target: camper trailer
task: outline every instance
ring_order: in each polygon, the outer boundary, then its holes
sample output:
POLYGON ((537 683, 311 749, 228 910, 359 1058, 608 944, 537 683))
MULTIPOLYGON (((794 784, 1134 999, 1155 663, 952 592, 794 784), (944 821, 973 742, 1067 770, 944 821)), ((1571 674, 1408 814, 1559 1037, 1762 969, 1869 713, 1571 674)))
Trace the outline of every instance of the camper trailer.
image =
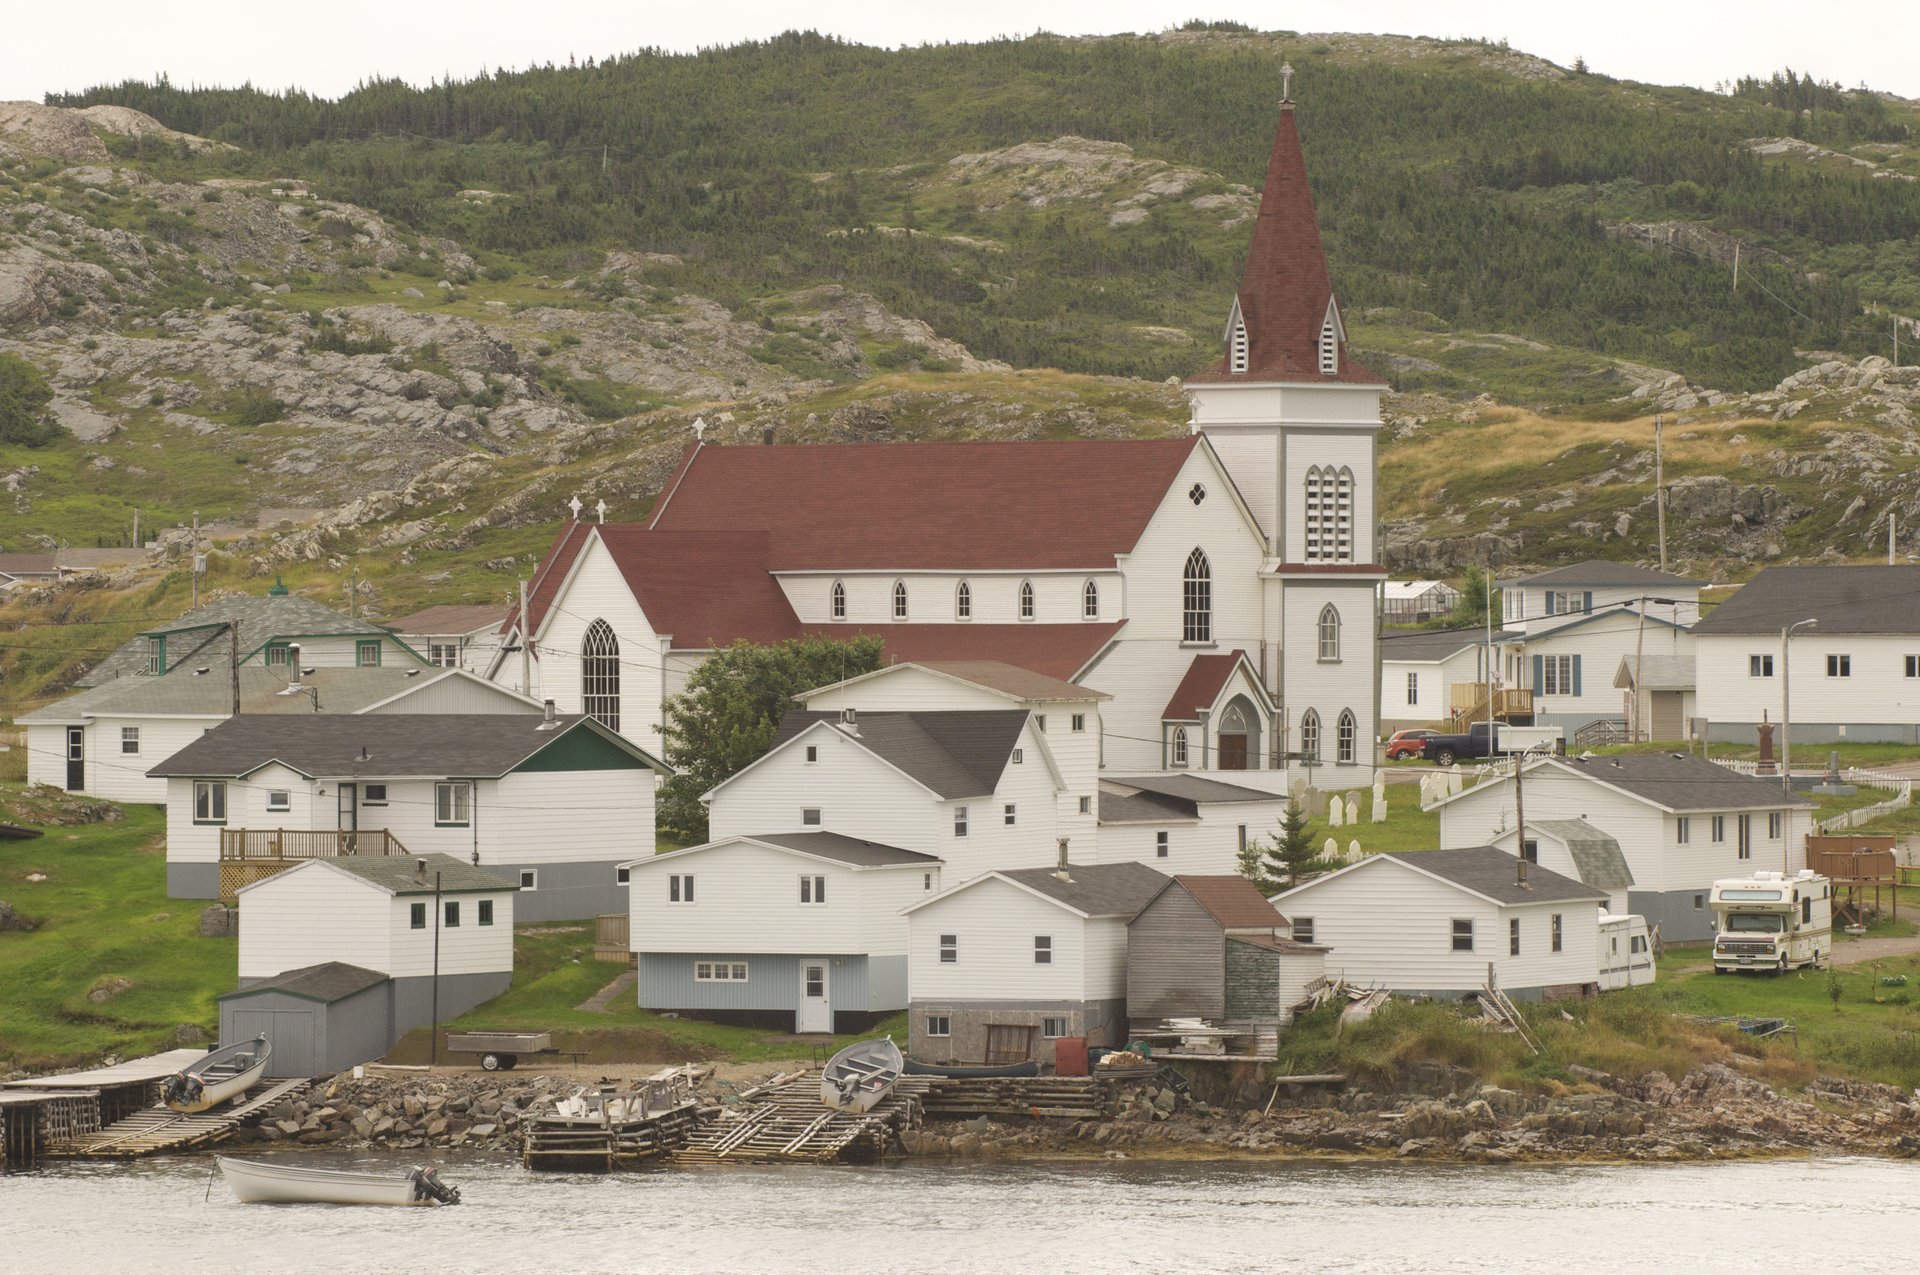
POLYGON ((1611 914, 1603 912, 1599 918, 1599 986, 1602 991, 1652 984, 1657 976, 1646 917, 1635 914, 1611 914))
POLYGON ((1761 872, 1750 878, 1715 881, 1710 898, 1716 933, 1713 949, 1714 972, 1720 974, 1743 970, 1785 971, 1805 967, 1818 967, 1831 951, 1831 888, 1829 879, 1806 869, 1791 877, 1778 872, 1761 872))

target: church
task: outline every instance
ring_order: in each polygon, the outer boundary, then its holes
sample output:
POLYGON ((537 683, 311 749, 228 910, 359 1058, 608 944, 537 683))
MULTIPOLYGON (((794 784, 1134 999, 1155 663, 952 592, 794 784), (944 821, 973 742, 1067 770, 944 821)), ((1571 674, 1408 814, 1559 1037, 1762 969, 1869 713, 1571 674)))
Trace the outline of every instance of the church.
POLYGON ((1377 439, 1385 380, 1353 359, 1319 235, 1292 101, 1283 97, 1245 271, 1227 312, 1219 361, 1184 382, 1193 411, 1187 436, 1141 440, 689 446, 643 523, 567 522, 539 567, 493 672, 567 712, 592 715, 647 750, 659 751, 664 702, 709 653, 740 640, 766 644, 802 636, 880 635, 890 663, 996 661, 1103 694, 1087 711, 1101 771, 1124 775, 1232 771, 1234 784, 1279 793, 1301 781, 1329 791, 1373 783, 1378 715, 1377 439))

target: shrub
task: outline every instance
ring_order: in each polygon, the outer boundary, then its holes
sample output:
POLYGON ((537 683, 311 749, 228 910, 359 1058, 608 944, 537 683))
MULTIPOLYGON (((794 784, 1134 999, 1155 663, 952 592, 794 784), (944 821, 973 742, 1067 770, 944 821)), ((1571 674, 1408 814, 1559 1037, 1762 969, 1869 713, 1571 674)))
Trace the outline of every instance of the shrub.
POLYGON ((45 410, 52 399, 52 391, 39 369, 24 359, 10 353, 0 353, 0 442, 29 447, 44 446, 58 436, 60 429, 45 410))
POLYGON ((241 426, 259 426, 284 419, 287 405, 264 388, 249 386, 238 393, 234 400, 233 410, 235 423, 241 426))

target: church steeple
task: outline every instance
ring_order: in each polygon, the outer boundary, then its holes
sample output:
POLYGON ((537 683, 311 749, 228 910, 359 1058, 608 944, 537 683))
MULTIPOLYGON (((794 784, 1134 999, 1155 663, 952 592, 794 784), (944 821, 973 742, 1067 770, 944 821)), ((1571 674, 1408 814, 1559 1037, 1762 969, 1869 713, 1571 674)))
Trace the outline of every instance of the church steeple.
POLYGON ((1383 384, 1383 379, 1347 356, 1345 332, 1321 242, 1290 92, 1291 66, 1282 66, 1283 93, 1266 176, 1243 277, 1225 330, 1226 356, 1193 381, 1336 382, 1383 384))

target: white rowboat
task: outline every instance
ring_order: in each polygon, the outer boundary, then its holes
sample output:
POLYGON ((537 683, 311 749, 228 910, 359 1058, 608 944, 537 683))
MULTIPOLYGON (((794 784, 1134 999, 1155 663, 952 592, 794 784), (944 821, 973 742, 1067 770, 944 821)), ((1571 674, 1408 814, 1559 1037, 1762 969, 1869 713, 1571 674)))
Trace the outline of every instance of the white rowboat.
POLYGON ((252 1040, 212 1050, 201 1059, 169 1077, 163 1088, 163 1102, 170 1110, 190 1114, 203 1112, 248 1090, 263 1077, 271 1052, 270 1041, 263 1035, 252 1040))
POLYGON ((441 1182, 433 1168, 420 1168, 398 1173, 377 1173, 320 1169, 291 1164, 285 1165, 218 1157, 219 1168, 237 1199, 243 1203, 311 1203, 365 1205, 413 1206, 459 1202, 459 1191, 441 1182))
POLYGON ((840 1110, 859 1113, 870 1110, 890 1092, 902 1074, 904 1061, 898 1048, 889 1037, 850 1045, 836 1053, 823 1070, 821 1086, 823 1104, 840 1110))

